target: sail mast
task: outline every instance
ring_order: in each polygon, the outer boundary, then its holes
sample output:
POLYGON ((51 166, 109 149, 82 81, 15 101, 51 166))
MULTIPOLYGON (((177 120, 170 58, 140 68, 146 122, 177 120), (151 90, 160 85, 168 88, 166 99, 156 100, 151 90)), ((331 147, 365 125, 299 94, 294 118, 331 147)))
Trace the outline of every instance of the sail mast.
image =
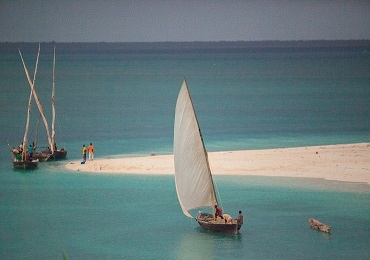
MULTIPOLYGON (((22 158, 25 159, 26 157, 27 146, 28 138, 29 124, 30 118, 30 114, 32 102, 32 91, 31 89, 28 105, 27 117, 25 131, 23 142, 23 153, 22 158)), ((32 86, 34 86, 36 80, 36 76, 38 67, 39 56, 40 50, 40 45, 39 47, 36 62, 35 70, 33 79, 32 86)))
POLYGON ((51 137, 52 145, 53 149, 55 146, 55 59, 56 59, 55 55, 55 51, 56 47, 54 45, 54 50, 53 67, 53 76, 52 93, 52 133, 51 137))
MULTIPOLYGON (((26 66, 22 55, 20 49, 18 49, 23 65, 30 87, 32 91, 33 97, 34 97, 40 113, 41 115, 45 126, 48 139, 48 142, 51 147, 52 154, 54 151, 54 147, 52 147, 52 145, 47 121, 44 115, 43 108, 41 104, 36 91, 33 84, 32 83, 26 66)), ((39 44, 39 48, 40 50, 40 46, 39 44)))

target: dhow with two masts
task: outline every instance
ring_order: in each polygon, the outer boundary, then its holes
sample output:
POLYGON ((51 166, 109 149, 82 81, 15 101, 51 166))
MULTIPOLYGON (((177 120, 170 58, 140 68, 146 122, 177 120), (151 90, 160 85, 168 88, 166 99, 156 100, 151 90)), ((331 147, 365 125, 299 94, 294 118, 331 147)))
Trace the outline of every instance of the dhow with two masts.
POLYGON ((43 107, 40 101, 34 85, 35 85, 36 76, 39 57, 40 49, 40 43, 39 46, 37 58, 33 82, 31 79, 27 67, 25 64, 21 51, 19 49, 19 52, 26 75, 31 91, 28 108, 28 114, 27 118, 26 131, 22 145, 21 149, 23 154, 22 160, 17 159, 16 154, 13 159, 13 164, 15 168, 25 168, 23 169, 35 168, 37 167, 36 162, 41 161, 45 161, 53 159, 62 159, 66 158, 67 152, 64 148, 58 150, 56 146, 55 139, 55 74, 55 46, 54 48, 53 71, 52 98, 52 135, 50 135, 49 128, 44 112, 43 107), (49 152, 42 152, 40 153, 34 152, 32 158, 28 157, 26 160, 27 154, 28 131, 29 123, 30 113, 32 101, 32 97, 34 98, 38 108, 45 127, 48 141, 50 148, 49 152), (32 160, 36 163, 31 164, 32 160), (23 167, 20 167, 22 163, 23 167))

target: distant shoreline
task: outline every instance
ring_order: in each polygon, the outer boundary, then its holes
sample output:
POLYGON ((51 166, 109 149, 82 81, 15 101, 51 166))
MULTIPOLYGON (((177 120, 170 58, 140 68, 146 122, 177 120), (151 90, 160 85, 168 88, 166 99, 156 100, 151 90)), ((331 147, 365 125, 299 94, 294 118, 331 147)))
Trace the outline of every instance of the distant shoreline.
MULTIPOLYGON (((356 144, 347 144, 273 149, 236 151, 214 152, 209 153, 209 160, 213 174, 218 175, 270 176, 315 178, 340 181, 370 183, 370 143, 360 143, 356 144)), ((150 155, 139 157, 129 157, 109 159, 104 158, 86 162, 86 164, 80 164, 81 160, 68 163, 64 166, 69 170, 76 171, 95 173, 134 174, 174 174, 174 162, 173 155, 150 155)))

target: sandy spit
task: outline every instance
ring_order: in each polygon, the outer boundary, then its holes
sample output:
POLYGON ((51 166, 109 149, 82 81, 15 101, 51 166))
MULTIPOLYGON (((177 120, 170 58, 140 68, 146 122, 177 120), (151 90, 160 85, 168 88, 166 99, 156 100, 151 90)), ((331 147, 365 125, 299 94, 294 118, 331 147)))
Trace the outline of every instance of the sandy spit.
MULTIPOLYGON (((229 175, 279 176, 292 177, 321 178, 331 180, 357 182, 364 182, 370 184, 370 143, 360 143, 356 144, 347 144, 274 149, 214 152, 208 153, 212 174, 229 175)), ((65 165, 68 170, 95 173, 138 174, 174 174, 174 164, 173 155, 153 155, 138 157, 108 158, 96 159, 93 161, 87 161, 85 165, 78 161, 70 162, 65 165)))

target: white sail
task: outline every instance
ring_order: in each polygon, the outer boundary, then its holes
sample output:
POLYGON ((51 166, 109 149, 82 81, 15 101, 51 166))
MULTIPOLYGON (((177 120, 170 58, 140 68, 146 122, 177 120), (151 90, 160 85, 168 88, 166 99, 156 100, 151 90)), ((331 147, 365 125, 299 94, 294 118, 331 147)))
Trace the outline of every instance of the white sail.
POLYGON ((194 109, 187 86, 186 80, 184 80, 177 100, 176 107, 174 129, 174 153, 176 190, 181 207, 186 216, 192 217, 188 210, 204 207, 213 207, 216 202, 216 198, 210 169, 207 156, 194 109))

